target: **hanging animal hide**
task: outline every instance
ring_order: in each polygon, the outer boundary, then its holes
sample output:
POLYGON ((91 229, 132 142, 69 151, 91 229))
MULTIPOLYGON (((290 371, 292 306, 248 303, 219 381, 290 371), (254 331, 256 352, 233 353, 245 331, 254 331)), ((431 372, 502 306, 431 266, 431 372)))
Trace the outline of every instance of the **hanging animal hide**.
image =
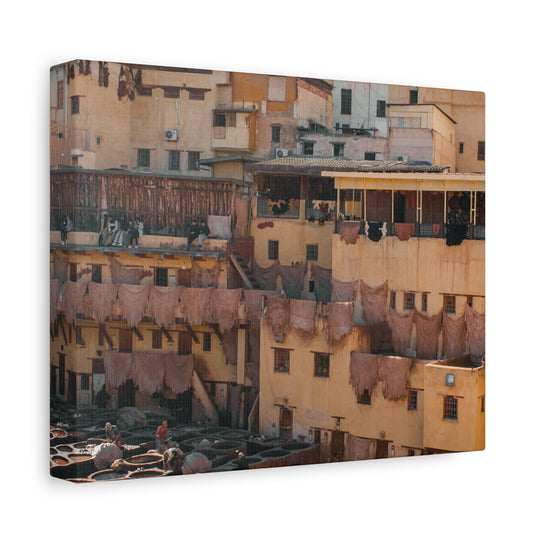
POLYGON ((311 268, 311 277, 314 282, 314 287, 315 297, 318 302, 322 302, 325 304, 331 301, 332 287, 331 279, 332 277, 332 269, 326 269, 312 263, 311 268))
POLYGON ((396 401, 403 399, 407 396, 410 377, 410 373, 413 361, 409 358, 385 356, 380 355, 378 358, 378 378, 381 383, 383 396, 387 399, 396 401))
POLYGON ((58 279, 50 279, 50 322, 55 322, 57 318, 61 283, 58 279))
POLYGON ((482 357, 485 353, 485 314, 478 313, 466 303, 464 314, 466 329, 466 333, 467 351, 474 357, 482 357))
POLYGON ((218 324, 222 332, 228 332, 238 323, 238 308, 242 294, 242 289, 210 289, 209 310, 212 323, 218 324))
POLYGON ((68 273, 68 258, 60 257, 53 253, 53 268, 52 277, 59 280, 62 283, 66 282, 68 273))
POLYGON ((123 283, 133 285, 138 285, 142 279, 144 271, 143 268, 128 268, 119 263, 114 257, 109 256, 111 279, 113 283, 118 284, 123 283))
POLYGON ((347 244, 356 244, 360 230, 361 226, 361 222, 355 222, 342 221, 340 224, 340 239, 347 244))
POLYGON ((357 281, 343 282, 331 277, 331 302, 352 302, 356 299, 356 295, 357 281))
POLYGON ((386 320, 387 306, 388 282, 376 288, 372 288, 368 286, 361 279, 360 284, 360 289, 362 297, 363 319, 368 323, 378 323, 386 320))
POLYGON ((115 284, 88 282, 88 301, 89 315, 99 323, 104 323, 107 318, 112 319, 113 305, 116 301, 118 285, 115 284))
POLYGON ((220 271, 219 264, 215 264, 214 266, 207 268, 203 267, 194 260, 192 263, 192 271, 191 275, 192 281, 192 287, 201 288, 218 287, 218 283, 220 271))
POLYGON ((149 285, 130 285, 123 283, 118 286, 118 297, 121 314, 130 327, 136 326, 143 318, 145 310, 147 306, 149 297, 149 285))
POLYGON ((107 385, 114 389, 122 385, 123 383, 132 378, 133 368, 132 370, 133 359, 131 353, 123 353, 110 350, 105 350, 103 353, 104 367, 106 377, 107 385))
POLYGON ((409 349, 412 331, 414 316, 414 311, 409 311, 402 313, 398 313, 393 309, 389 311, 389 324, 392 334, 392 343, 395 354, 402 356, 406 355, 406 351, 409 349))
POLYGON ((174 287, 166 287, 151 285, 149 292, 149 310, 157 325, 161 327, 171 328, 175 328, 175 310, 178 304, 182 288, 180 286, 174 287))
POLYGON ((192 354, 184 355, 163 354, 164 374, 164 381, 166 386, 175 394, 180 394, 189 389, 192 385, 192 380, 194 364, 194 357, 192 354))
POLYGON ((330 342, 337 342, 343 337, 351 332, 354 325, 354 307, 353 303, 349 302, 347 303, 331 303, 327 304, 328 309, 327 324, 327 340, 330 342))
POLYGON ((279 269, 282 280, 282 285, 288 299, 300 299, 307 267, 305 262, 303 263, 298 262, 290 266, 279 265, 279 269))
POLYGON ((394 223, 394 226, 396 235, 400 241, 407 241, 412 235, 414 233, 415 225, 414 223, 394 223))
POLYGON ((361 397, 365 390, 371 392, 377 381, 378 359, 378 355, 359 352, 351 351, 350 356, 349 383, 354 387, 357 398, 361 397))
POLYGON ((132 376, 134 385, 138 387, 140 391, 150 395, 162 389, 164 373, 163 353, 143 352, 136 352, 132 354, 133 359, 132 376))
POLYGON ((180 291, 180 299, 185 321, 190 325, 194 326, 210 323, 210 318, 208 314, 210 299, 210 293, 211 289, 205 288, 192 288, 182 287, 180 291))
POLYGON ((260 289, 269 290, 276 290, 276 281, 278 276, 280 272, 279 265, 279 261, 275 261, 272 265, 266 268, 259 267, 253 259, 253 274, 256 282, 260 289))
POLYGON ((75 325, 76 323, 78 313, 84 313, 85 310, 83 300, 86 290, 87 284, 86 282, 78 282, 66 281, 64 285, 64 289, 62 303, 63 312, 66 319, 71 325, 75 325))
POLYGON ((300 331, 310 335, 314 335, 316 330, 316 319, 317 303, 313 301, 299 300, 292 299, 290 302, 290 326, 300 331))
POLYGON ((416 353, 418 358, 429 359, 435 359, 437 355, 438 344, 442 321, 442 312, 439 313, 430 317, 426 316, 415 310, 414 319, 416 327, 416 353))
POLYGON ((442 327, 443 344, 442 353, 447 358, 458 358, 463 356, 466 350, 466 335, 465 318, 463 315, 455 320, 451 319, 447 313, 443 312, 442 327))
POLYGON ((258 321, 262 314, 263 308, 262 301, 263 297, 267 298, 280 296, 279 292, 275 290, 243 290, 244 300, 246 307, 246 319, 251 329, 260 327, 258 321))
POLYGON ((283 332, 289 329, 290 309, 290 300, 282 297, 276 297, 274 298, 269 298, 267 302, 266 321, 271 327, 274 332, 275 333, 283 332))

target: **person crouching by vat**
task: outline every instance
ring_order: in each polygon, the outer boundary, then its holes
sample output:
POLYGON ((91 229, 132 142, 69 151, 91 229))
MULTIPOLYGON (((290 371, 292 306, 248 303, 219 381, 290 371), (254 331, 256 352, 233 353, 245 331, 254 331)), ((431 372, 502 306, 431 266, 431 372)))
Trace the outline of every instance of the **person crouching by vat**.
POLYGON ((118 447, 121 443, 121 437, 116 425, 114 425, 109 422, 105 423, 105 435, 106 441, 117 445, 118 447))
POLYGON ((183 453, 181 449, 176 447, 166 449, 163 455, 163 469, 167 471, 172 471, 172 474, 182 474, 182 459, 183 453))

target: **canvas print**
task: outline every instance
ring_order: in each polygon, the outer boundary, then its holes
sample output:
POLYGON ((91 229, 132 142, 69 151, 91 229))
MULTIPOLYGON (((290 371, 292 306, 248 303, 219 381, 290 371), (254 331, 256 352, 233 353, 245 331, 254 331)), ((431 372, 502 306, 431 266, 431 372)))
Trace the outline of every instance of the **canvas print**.
POLYGON ((483 450, 485 439, 485 104, 483 92, 301 77, 75 59, 50 69, 50 475, 79 483, 483 450))

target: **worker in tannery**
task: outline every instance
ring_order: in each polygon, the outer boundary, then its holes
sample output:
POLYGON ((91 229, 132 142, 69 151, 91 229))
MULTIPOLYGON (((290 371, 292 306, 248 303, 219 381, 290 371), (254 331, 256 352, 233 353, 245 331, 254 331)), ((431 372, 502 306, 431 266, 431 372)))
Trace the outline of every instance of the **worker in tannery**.
POLYGON ((157 428, 156 435, 156 449, 162 454, 167 448, 167 421, 163 421, 161 425, 157 428))
POLYGON ((199 226, 196 218, 192 218, 190 226, 189 225, 188 238, 187 249, 189 250, 191 247, 192 242, 199 236, 199 226))
POLYGON ((109 442, 110 442, 114 444, 120 444, 121 442, 121 437, 116 425, 114 425, 109 422, 108 421, 105 425, 105 437, 108 443, 109 442))
POLYGON ((202 247, 203 240, 207 239, 208 238, 210 234, 210 230, 207 224, 206 220, 202 220, 201 223, 198 236, 198 247, 202 247))
POLYGON ((170 470, 174 472, 172 473, 177 473, 181 474, 182 457, 183 453, 180 448, 172 447, 174 448, 169 448, 164 452, 163 459, 163 466, 164 470, 170 470))

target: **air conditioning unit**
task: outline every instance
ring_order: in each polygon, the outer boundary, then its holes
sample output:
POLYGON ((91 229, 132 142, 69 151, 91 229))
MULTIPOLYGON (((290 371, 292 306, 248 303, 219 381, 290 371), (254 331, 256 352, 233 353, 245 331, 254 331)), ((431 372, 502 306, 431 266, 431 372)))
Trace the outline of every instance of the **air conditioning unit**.
POLYGON ((168 141, 177 141, 178 139, 178 130, 175 129, 165 130, 165 139, 168 141))
POLYGON ((408 156, 406 155, 397 155, 397 161, 401 161, 406 162, 408 161, 408 156))
POLYGON ((289 150, 285 149, 278 149, 280 148, 276 149, 276 158, 279 158, 288 156, 289 152, 289 150))

